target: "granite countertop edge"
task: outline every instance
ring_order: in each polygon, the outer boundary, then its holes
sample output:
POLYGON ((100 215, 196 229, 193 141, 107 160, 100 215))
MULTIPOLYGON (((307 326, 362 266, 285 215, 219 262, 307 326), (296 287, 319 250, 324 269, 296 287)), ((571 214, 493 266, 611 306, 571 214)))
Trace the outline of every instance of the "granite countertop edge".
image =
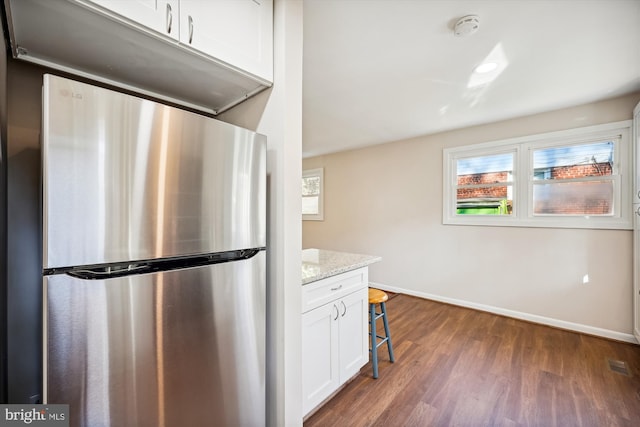
POLYGON ((308 249, 303 251, 302 274, 302 285, 304 285, 343 273, 353 270, 368 266, 373 263, 381 261, 382 257, 378 256, 348 253, 316 249, 308 249), (308 258, 316 258, 309 262, 308 258))

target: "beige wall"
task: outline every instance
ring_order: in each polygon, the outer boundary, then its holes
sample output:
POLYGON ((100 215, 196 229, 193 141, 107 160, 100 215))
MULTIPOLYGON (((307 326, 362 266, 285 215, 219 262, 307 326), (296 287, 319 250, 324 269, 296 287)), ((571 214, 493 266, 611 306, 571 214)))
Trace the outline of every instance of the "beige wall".
POLYGON ((384 259, 370 268, 370 280, 384 288, 587 332, 632 341, 632 231, 625 231, 465 226, 442 225, 442 148, 484 142, 616 121, 631 119, 633 107, 640 99, 640 92, 625 97, 542 114, 350 151, 304 159, 303 169, 324 167, 324 221, 303 221, 303 248, 312 247, 379 255, 384 259), (584 274, 589 274, 590 282, 583 285, 584 274))

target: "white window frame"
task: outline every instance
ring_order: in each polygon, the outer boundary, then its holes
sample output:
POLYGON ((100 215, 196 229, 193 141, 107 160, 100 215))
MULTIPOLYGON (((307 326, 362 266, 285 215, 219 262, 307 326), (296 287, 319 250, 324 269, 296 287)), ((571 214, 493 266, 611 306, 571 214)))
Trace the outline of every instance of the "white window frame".
POLYGON ((466 225, 532 227, 567 228, 622 229, 632 229, 632 173, 631 120, 617 122, 509 139, 443 149, 443 224, 466 225), (533 215, 533 151, 538 149, 584 143, 603 141, 608 139, 616 140, 613 166, 614 176, 614 206, 612 215, 602 216, 568 215, 533 215), (513 180, 513 212, 509 215, 471 215, 457 214, 457 159, 497 154, 514 151, 513 180))
POLYGON ((324 177, 323 168, 318 168, 316 169, 304 170, 302 173, 302 178, 311 177, 319 177, 319 184, 318 209, 318 214, 303 214, 302 217, 303 220, 307 220, 324 221, 324 177))

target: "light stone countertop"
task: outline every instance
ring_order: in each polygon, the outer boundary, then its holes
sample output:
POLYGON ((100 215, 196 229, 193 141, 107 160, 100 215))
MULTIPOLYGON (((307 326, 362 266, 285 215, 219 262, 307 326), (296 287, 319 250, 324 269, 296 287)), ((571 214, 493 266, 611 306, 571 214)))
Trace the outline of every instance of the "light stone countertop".
POLYGON ((302 251, 302 285, 352 270, 367 266, 379 261, 383 258, 377 256, 347 253, 311 248, 302 251))

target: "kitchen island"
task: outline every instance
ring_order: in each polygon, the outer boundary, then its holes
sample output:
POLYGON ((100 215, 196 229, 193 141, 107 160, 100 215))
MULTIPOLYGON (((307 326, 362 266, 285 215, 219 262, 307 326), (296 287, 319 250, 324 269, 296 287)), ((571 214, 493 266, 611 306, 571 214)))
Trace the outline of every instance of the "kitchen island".
POLYGON ((357 254, 310 248, 302 251, 302 285, 303 285, 349 271, 368 266, 376 262, 381 261, 381 257, 377 256, 357 254))
POLYGON ((345 253, 319 249, 307 249, 302 251, 302 347, 303 412, 305 416, 309 415, 358 372, 369 360, 368 313, 368 265, 382 260, 379 256, 345 253))

